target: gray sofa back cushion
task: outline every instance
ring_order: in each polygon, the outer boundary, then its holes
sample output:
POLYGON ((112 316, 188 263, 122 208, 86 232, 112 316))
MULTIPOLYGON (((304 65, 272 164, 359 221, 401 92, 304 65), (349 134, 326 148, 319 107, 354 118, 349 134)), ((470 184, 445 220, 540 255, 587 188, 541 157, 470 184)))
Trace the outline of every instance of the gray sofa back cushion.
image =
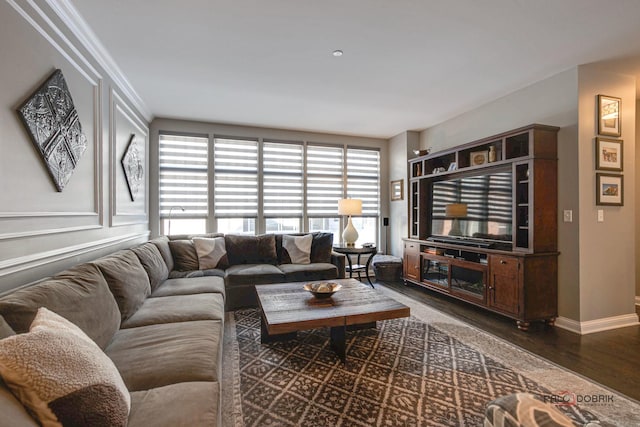
POLYGON ((119 328, 121 317, 115 300, 103 276, 97 266, 88 263, 81 264, 63 272, 56 276, 33 285, 16 290, 0 299, 0 313, 16 333, 24 333, 28 331, 39 307, 45 307, 70 321, 79 327, 101 347, 105 348, 119 328))
POLYGON ((158 287, 162 282, 168 278, 169 274, 168 268, 157 246, 149 242, 131 249, 137 256, 148 275, 151 288, 152 291, 158 287))
POLYGON ((9 326, 2 316, 0 316, 0 339, 3 339, 13 335, 15 335, 15 331, 9 326))
POLYGON ((170 240, 169 243, 174 262, 174 269, 177 271, 190 271, 199 270, 199 265, 198 258, 194 243, 190 240, 170 240))
POLYGON ((158 249, 170 273, 174 268, 174 263, 172 254, 169 245, 169 238, 165 236, 160 236, 150 241, 150 243, 154 244, 158 249))
POLYGON ((151 293, 149 278, 147 274, 135 253, 130 250, 124 250, 97 260, 93 262, 99 267, 107 282, 109 287, 114 296, 120 310, 122 322, 134 314, 138 308, 151 293))
POLYGON ((271 234, 257 236, 237 235, 225 235, 225 243, 229 265, 256 264, 269 264, 276 265, 278 261, 276 249, 276 242, 275 235, 271 234))

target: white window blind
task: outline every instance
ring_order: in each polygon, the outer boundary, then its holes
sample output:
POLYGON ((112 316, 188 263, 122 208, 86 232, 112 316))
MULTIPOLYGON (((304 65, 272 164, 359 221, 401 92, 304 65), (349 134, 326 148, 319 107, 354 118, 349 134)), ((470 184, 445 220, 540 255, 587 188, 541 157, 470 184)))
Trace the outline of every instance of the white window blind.
POLYGON ((263 212, 266 217, 301 217, 303 212, 303 144, 264 142, 263 147, 263 212))
POLYGON ((159 138, 159 183, 160 217, 205 218, 208 213, 208 191, 207 182, 208 154, 207 148, 209 140, 205 137, 166 135, 161 134, 159 138))
POLYGON ((307 150, 307 212, 309 216, 337 216, 338 200, 343 198, 343 173, 344 151, 342 147, 337 147, 313 145, 308 145, 307 150))
POLYGON ((223 138, 214 138, 214 193, 215 213, 216 217, 256 217, 258 213, 258 142, 254 140, 223 138))
POLYGON ((349 198, 362 199, 362 216, 379 216, 379 182, 380 160, 380 154, 378 150, 347 148, 347 194, 349 198))

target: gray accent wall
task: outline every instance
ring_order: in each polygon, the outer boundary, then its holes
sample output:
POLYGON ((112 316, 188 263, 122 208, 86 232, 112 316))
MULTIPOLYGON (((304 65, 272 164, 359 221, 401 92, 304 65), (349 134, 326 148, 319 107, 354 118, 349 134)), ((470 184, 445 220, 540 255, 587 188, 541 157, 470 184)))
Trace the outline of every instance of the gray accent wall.
POLYGON ((68 25, 44 2, 0 2, 0 51, 2 58, 0 73, 0 187, 0 292, 56 273, 72 265, 145 240, 148 235, 148 187, 146 177, 136 202, 131 202, 120 161, 132 133, 136 135, 145 166, 148 172, 148 123, 97 59, 80 41, 68 25), (62 70, 76 106, 88 145, 67 185, 61 193, 57 191, 37 150, 31 141, 15 110, 57 68, 62 70))

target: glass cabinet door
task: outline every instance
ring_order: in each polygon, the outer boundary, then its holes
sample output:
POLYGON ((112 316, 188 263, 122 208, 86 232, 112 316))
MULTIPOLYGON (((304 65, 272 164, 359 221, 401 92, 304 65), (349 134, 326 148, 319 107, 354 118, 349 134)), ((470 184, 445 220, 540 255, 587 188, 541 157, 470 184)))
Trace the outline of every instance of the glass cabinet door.
POLYGON ((449 287, 448 279, 449 273, 449 263, 445 261, 435 260, 437 259, 422 258, 422 280, 431 284, 446 288, 449 287))
POLYGON ((484 301, 485 299, 485 270, 482 268, 477 269, 455 265, 451 265, 451 291, 460 296, 468 299, 484 301))

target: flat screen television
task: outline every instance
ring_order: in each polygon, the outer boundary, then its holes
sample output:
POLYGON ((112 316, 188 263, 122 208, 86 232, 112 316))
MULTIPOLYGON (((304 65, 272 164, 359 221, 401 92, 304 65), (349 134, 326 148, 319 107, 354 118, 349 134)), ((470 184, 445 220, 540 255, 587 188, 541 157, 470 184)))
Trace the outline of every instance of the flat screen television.
POLYGON ((435 240, 439 237, 444 240, 459 239, 463 241, 493 242, 510 243, 512 239, 512 202, 513 196, 511 167, 497 169, 431 182, 430 236, 435 240))

